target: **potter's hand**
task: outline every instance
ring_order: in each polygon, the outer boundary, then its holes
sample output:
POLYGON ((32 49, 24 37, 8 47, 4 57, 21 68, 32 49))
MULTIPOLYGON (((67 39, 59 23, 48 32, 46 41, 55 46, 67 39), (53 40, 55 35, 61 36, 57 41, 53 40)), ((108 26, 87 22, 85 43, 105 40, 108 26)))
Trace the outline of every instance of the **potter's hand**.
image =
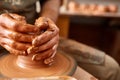
POLYGON ((31 44, 31 43, 34 37, 35 37, 34 35, 34 31, 35 33, 39 31, 37 26, 36 28, 34 25, 27 24, 24 17, 14 14, 6 13, 5 14, 1 14, 0 17, 0 45, 4 47, 6 49, 11 53, 15 54, 16 55, 27 55, 26 51, 29 46, 30 48, 31 44))
POLYGON ((33 46, 28 49, 28 53, 30 54, 32 53, 36 53, 34 54, 32 59, 35 60, 39 60, 44 59, 44 63, 46 64, 50 64, 48 63, 52 62, 54 56, 56 52, 57 47, 59 39, 59 30, 58 28, 53 21, 48 18, 42 17, 41 17, 37 19, 35 23, 35 25, 41 29, 42 33, 38 36, 32 41, 32 45, 35 45, 33 46))

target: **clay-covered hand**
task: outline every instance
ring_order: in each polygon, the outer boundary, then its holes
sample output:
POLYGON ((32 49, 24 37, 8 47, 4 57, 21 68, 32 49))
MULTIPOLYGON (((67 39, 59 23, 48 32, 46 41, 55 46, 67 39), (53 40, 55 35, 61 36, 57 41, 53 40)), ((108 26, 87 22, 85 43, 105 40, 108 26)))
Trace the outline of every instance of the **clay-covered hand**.
POLYGON ((4 47, 6 49, 11 53, 15 54, 16 55, 27 55, 27 51, 26 53, 27 50, 31 45, 32 40, 35 38, 36 32, 40 32, 39 31, 38 27, 37 27, 33 25, 27 24, 25 18, 16 14, 6 13, 2 14, 0 16, 0 45, 4 47))
POLYGON ((53 58, 56 52, 58 44, 59 38, 59 29, 51 19, 43 17, 41 17, 37 19, 35 23, 35 25, 41 29, 40 31, 42 31, 42 33, 36 37, 35 38, 32 42, 32 44, 33 46, 28 49, 28 53, 30 54, 32 53, 36 53, 34 54, 32 59, 35 60, 39 60, 44 59, 44 63, 47 64, 51 63, 53 60, 53 58))

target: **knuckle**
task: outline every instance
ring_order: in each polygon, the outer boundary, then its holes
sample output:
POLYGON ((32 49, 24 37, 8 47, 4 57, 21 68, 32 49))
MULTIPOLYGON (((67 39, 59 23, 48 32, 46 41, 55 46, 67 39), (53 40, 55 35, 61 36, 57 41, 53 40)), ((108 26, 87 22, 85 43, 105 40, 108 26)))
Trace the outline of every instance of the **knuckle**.
POLYGON ((14 40, 18 39, 19 37, 20 36, 15 33, 11 33, 9 36, 14 40))
POLYGON ((13 28, 13 30, 17 30, 18 28, 17 29, 18 24, 16 22, 12 22, 11 24, 10 22, 10 26, 14 27, 13 28))
POLYGON ((12 48, 16 47, 16 42, 15 41, 11 41, 10 45, 12 48))
POLYGON ((56 31, 59 32, 59 29, 56 25, 56 31))
POLYGON ((5 12, 4 14, 2 14, 1 13, 0 18, 2 17, 5 17, 6 16, 5 12))

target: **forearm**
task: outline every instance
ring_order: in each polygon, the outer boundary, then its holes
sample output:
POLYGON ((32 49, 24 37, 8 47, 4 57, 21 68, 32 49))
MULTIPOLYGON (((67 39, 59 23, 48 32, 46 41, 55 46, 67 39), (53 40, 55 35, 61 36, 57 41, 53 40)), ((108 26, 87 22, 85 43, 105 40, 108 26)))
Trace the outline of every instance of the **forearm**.
POLYGON ((40 16, 43 17, 47 17, 54 21, 55 23, 58 17, 59 13, 60 1, 62 0, 46 0, 46 1, 42 7, 41 11, 42 9, 40 16))

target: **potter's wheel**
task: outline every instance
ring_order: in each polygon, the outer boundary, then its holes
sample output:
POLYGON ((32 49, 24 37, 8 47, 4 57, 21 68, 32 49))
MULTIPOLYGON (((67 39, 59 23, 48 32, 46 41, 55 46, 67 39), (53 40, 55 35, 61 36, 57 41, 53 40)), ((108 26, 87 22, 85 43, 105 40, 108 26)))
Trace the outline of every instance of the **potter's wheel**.
POLYGON ((58 51, 56 55, 55 60, 53 64, 54 65, 49 66, 47 65, 41 66, 37 68, 30 68, 22 67, 16 64, 16 62, 17 56, 12 55, 7 53, 6 55, 4 52, 1 53, 5 55, 0 56, 0 77, 7 77, 11 78, 15 77, 17 78, 28 77, 26 78, 34 77, 53 76, 69 75, 72 75, 76 69, 76 64, 74 60, 74 59, 67 55, 62 52, 58 51))

